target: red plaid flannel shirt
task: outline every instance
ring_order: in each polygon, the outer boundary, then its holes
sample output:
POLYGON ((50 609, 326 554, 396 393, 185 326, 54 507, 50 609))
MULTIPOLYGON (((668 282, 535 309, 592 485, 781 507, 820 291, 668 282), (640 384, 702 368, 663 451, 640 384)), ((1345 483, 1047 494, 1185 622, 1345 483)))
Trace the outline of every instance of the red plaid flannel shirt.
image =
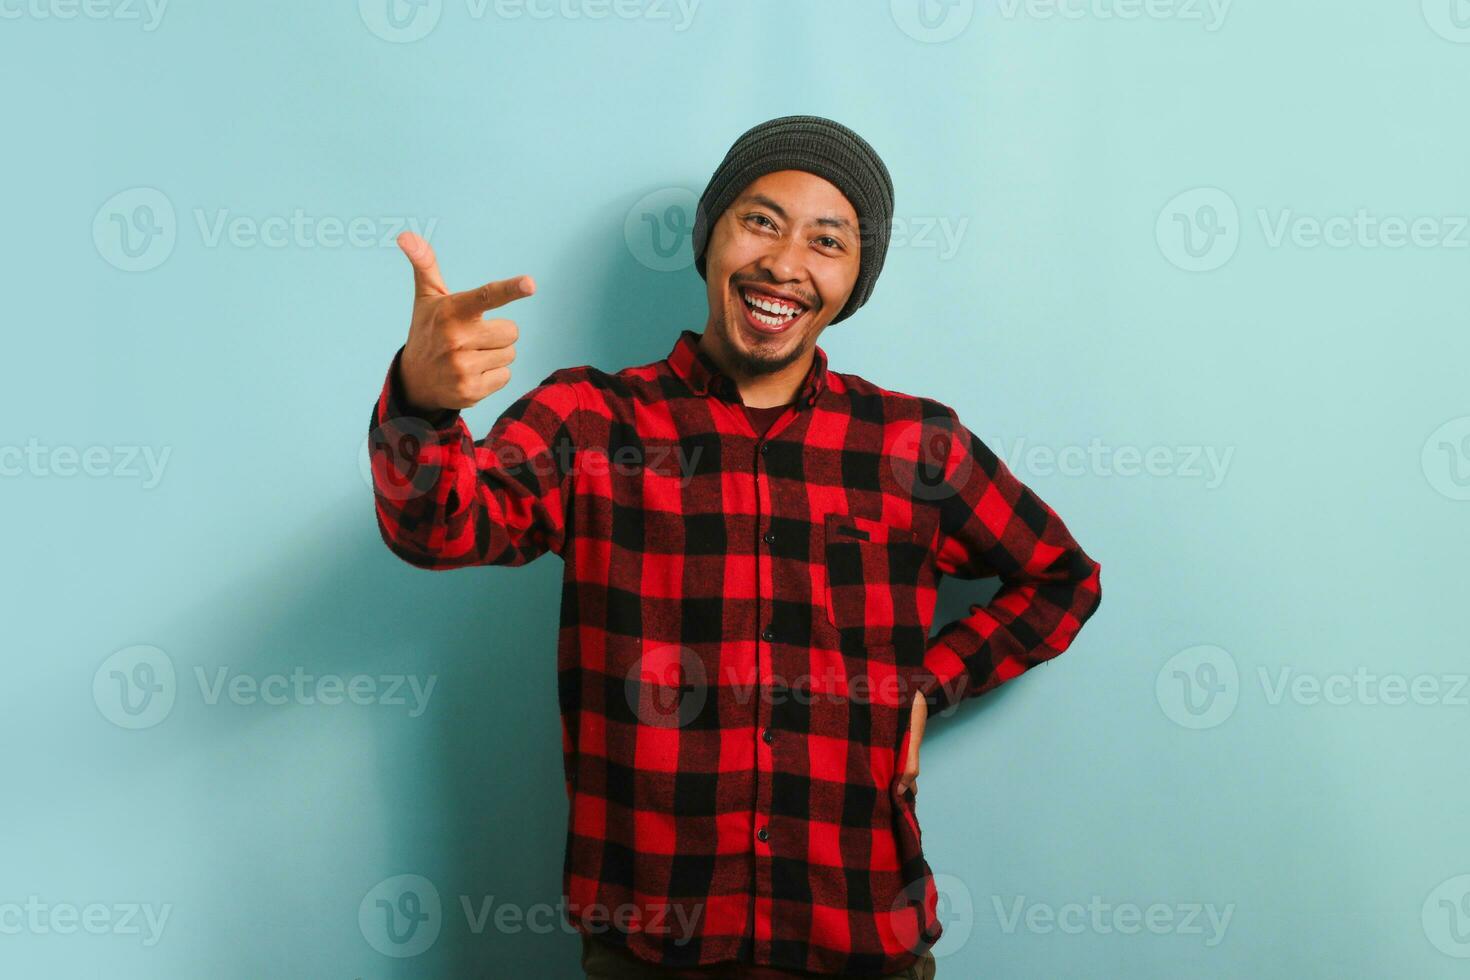
POLYGON ((671 968, 733 961, 826 974, 873 975, 901 971, 939 937, 938 896, 922 847, 913 795, 898 792, 914 691, 924 692, 933 712, 982 693, 1063 652, 1100 603, 1100 565, 1081 550, 1058 516, 940 402, 884 389, 855 375, 830 371, 820 346, 793 406, 759 439, 734 384, 683 330, 667 358, 610 374, 589 366, 559 369, 517 399, 478 442, 455 411, 424 421, 406 413, 394 360, 375 408, 371 446, 377 517, 384 542, 402 559, 426 569, 523 564, 553 550, 565 564, 557 664, 569 820, 563 883, 571 925, 671 968), (1000 592, 929 637, 940 576, 1000 577, 1000 592))

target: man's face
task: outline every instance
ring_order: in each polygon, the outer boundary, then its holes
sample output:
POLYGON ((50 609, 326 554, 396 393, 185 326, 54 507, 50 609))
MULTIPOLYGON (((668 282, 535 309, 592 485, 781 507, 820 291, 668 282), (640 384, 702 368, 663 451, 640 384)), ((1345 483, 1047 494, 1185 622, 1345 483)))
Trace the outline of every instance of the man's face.
POLYGON ((748 185, 712 227, 706 254, 706 276, 710 316, 707 327, 736 369, 749 376, 775 372, 798 360, 845 305, 857 281, 860 261, 860 240, 857 213, 842 192, 830 182, 806 171, 788 170, 767 174, 748 185), (751 299, 768 308, 752 307, 751 299))

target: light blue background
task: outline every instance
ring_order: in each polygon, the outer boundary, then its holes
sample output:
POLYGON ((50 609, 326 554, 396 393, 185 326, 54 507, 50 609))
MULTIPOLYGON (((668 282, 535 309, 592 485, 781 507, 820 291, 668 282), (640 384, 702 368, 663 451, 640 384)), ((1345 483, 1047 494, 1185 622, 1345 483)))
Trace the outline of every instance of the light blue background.
MULTIPOLYGON (((1465 630, 1470 409, 1464 105, 1470 48, 1470 3, 1242 2, 1216 16, 1204 2, 1159 0, 1129 20, 1125 0, 1074 0, 1068 7, 959 2, 929 31, 906 0, 704 0, 685 24, 676 4, 558 2, 549 18, 433 0, 401 41, 374 3, 170 3, 150 31, 146 8, 3 0, 5 412, 6 642, 0 726, 6 756, 0 816, 0 977, 577 977, 577 944, 554 913, 550 933, 469 923, 460 900, 531 910, 558 902, 565 813, 553 676, 560 562, 432 575, 405 566, 381 545, 359 459, 372 402, 407 325, 411 275, 396 248, 291 240, 284 248, 208 234, 223 212, 257 226, 276 215, 364 219, 384 238, 399 217, 428 222, 451 288, 530 272, 539 292, 513 311, 522 332, 513 384, 467 414, 479 435, 518 393, 560 365, 615 368, 663 357, 680 328, 704 325, 704 287, 686 260, 670 272, 635 234, 645 210, 674 222, 740 131, 775 114, 818 112, 854 126, 891 167, 901 228, 869 306, 821 337, 835 368, 947 402, 1053 506, 1105 571, 1102 608, 1064 657, 930 725, 919 798, 927 854, 946 891, 940 977, 1463 977, 1470 943, 1465 630), (405 675, 434 685, 426 706, 209 700, 197 677, 405 675), (427 878, 444 903, 437 940, 417 957, 384 956, 358 910, 378 884, 401 874, 427 878), (174 668, 173 707, 149 728, 121 728, 109 657, 141 644, 174 668), (175 231, 128 259, 114 222, 145 218, 163 194, 175 231), (1165 915, 1158 933, 1067 911, 1094 899, 1165 915), (1340 221, 1363 211, 1377 219, 1433 219, 1403 248, 1340 221), (169 913, 156 943, 118 922, 130 903, 169 913), (159 480, 127 475, 126 448, 168 454, 159 480), (63 935, 67 912, 97 903, 111 924, 63 935), (1095 444, 1105 453, 1063 473, 1033 449, 1070 457, 1095 444), (1152 474, 1097 462, 1119 452, 1153 453, 1152 474), (111 475, 64 476, 68 447, 111 475), (1312 221, 1348 234, 1342 247, 1309 244, 1312 221), (1398 683, 1420 686, 1420 703, 1381 704, 1398 683), (1327 682, 1340 704, 1277 684, 1327 682), (1193 906, 1231 916, 1220 933, 1193 906), (32 895, 50 918, 21 921, 32 895)), ((941 622, 985 595, 946 582, 941 622)))

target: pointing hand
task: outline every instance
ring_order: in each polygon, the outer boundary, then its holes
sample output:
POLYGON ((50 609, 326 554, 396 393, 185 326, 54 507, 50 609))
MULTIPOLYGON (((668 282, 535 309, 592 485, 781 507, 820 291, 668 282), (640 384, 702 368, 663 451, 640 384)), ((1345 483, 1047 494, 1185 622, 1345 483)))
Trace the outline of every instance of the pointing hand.
POLYGON ((413 266, 415 293, 410 330, 400 365, 404 396, 412 406, 423 412, 468 408, 508 384, 518 329, 510 319, 483 319, 482 314, 533 294, 535 286, 529 275, 491 282, 466 292, 450 293, 443 281, 430 243, 414 232, 403 232, 396 241, 413 266))

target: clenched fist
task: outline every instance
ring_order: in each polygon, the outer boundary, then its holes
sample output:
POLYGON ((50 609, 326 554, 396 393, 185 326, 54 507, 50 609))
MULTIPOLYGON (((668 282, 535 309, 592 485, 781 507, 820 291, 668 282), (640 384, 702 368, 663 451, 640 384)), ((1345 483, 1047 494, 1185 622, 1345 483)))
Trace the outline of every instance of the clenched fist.
POLYGON ((468 408, 508 384, 518 329, 510 319, 483 319, 482 314, 534 293, 534 281, 528 276, 492 282, 470 291, 450 293, 443 282, 433 250, 426 240, 412 232, 403 232, 396 241, 413 266, 415 294, 409 334, 400 363, 400 376, 404 395, 412 406, 424 412, 468 408))

